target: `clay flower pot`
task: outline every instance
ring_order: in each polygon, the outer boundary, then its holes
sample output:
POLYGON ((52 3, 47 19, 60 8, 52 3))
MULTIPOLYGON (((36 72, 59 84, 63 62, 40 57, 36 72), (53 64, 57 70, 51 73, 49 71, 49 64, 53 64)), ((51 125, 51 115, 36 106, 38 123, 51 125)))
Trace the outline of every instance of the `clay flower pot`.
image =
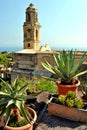
POLYGON ((78 80, 76 80, 76 84, 70 85, 64 85, 59 82, 61 81, 56 81, 56 84, 58 88, 58 94, 61 95, 66 95, 68 91, 72 91, 76 93, 77 95, 78 87, 79 85, 80 87, 80 81, 78 80))
MULTIPOLYGON (((37 118, 36 112, 31 108, 28 107, 28 111, 30 112, 33 117, 33 119, 30 124, 28 124, 24 126, 18 127, 14 127, 6 126, 5 129, 8 130, 33 130, 33 125, 35 122, 37 118)), ((2 118, 1 122, 2 124, 2 126, 4 126, 5 118, 5 114, 2 118)))

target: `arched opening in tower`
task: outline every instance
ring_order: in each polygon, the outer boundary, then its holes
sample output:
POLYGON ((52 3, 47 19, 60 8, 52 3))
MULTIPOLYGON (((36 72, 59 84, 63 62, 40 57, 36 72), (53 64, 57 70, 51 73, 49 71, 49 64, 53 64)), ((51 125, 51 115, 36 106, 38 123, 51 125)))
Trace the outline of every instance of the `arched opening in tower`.
POLYGON ((31 22, 30 13, 28 13, 28 21, 31 22))
POLYGON ((36 41, 38 41, 38 30, 36 30, 36 41))

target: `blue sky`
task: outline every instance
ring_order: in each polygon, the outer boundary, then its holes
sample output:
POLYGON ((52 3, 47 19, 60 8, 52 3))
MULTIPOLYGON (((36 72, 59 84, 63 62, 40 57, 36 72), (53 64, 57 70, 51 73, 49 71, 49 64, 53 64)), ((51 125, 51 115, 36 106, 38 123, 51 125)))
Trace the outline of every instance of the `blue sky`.
POLYGON ((87 0, 0 0, 0 47, 5 46, 23 46, 23 25, 25 21, 25 12, 30 3, 33 3, 35 7, 36 7, 38 11, 38 15, 39 21, 41 25, 40 36, 41 45, 49 44, 51 47, 62 48, 85 48, 86 51, 87 47, 87 0))

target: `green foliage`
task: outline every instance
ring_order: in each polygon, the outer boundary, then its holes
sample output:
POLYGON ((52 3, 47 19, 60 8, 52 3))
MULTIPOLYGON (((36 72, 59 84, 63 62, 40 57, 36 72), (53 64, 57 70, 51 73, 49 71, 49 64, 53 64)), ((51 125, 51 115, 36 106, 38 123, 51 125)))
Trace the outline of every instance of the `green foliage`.
POLYGON ((84 105, 82 100, 76 99, 75 100, 74 106, 79 109, 83 107, 84 105))
POLYGON ((66 98, 73 99, 77 98, 76 97, 76 94, 74 92, 70 91, 67 93, 67 94, 66 98))
POLYGON ((3 89, 4 89, 4 85, 2 81, 0 81, 0 90, 3 89))
POLYGON ((57 88, 54 82, 47 79, 46 79, 39 77, 33 77, 33 79, 29 82, 31 82, 29 88, 30 89, 32 90, 30 91, 39 91, 37 90, 46 91, 52 93, 57 93, 57 88))
POLYGON ((66 101, 65 101, 67 106, 72 107, 74 106, 74 100, 69 98, 67 98, 66 101))
POLYGON ((66 94, 68 95, 59 95, 57 101, 60 103, 69 107, 74 107, 79 108, 77 109, 83 108, 84 104, 82 100, 78 99, 78 98, 74 92, 72 91, 70 91, 66 94))
POLYGON ((57 101, 64 105, 65 105, 66 96, 62 95, 59 95, 57 101))
POLYGON ((81 82, 81 91, 83 95, 84 99, 87 99, 87 82, 86 81, 82 81, 84 82, 81 82))
POLYGON ((9 59, 15 60, 14 59, 14 54, 16 53, 12 52, 8 52, 4 54, 6 55, 5 56, 9 59))
POLYGON ((54 74, 55 76, 54 80, 53 78, 50 78, 50 79, 55 81, 56 80, 60 78, 62 83, 67 83, 65 84, 73 83, 76 77, 77 78, 79 76, 84 74, 87 73, 87 69, 86 71, 80 71, 79 68, 82 64, 83 62, 86 58, 86 54, 84 53, 81 57, 77 63, 75 63, 75 61, 76 51, 73 52, 72 50, 68 51, 64 51, 64 50, 59 54, 53 54, 53 57, 55 62, 55 66, 53 66, 48 62, 47 61, 43 63, 42 61, 42 66, 47 70, 54 74))
POLYGON ((31 116, 27 110, 27 106, 25 104, 26 99, 27 99, 30 97, 26 95, 26 90, 28 87, 29 83, 26 83, 26 82, 20 85, 20 81, 17 77, 10 85, 8 82, 6 82, 1 79, 4 85, 4 89, 1 89, 0 92, 0 116, 2 116, 5 112, 6 114, 6 121, 5 126, 7 125, 10 118, 10 116, 11 110, 15 108, 18 109, 21 114, 26 120, 28 122, 30 122, 31 116))
POLYGON ((8 65, 8 61, 7 57, 3 54, 0 53, 0 64, 6 66, 8 65))

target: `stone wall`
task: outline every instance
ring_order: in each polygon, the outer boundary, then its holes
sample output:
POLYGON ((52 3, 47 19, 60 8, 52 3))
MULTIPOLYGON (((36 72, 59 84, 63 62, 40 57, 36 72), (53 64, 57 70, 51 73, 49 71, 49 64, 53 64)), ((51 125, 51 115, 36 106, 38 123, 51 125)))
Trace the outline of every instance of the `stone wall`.
MULTIPOLYGON (((42 74, 43 74, 43 70, 45 70, 42 65, 41 63, 47 61, 53 66, 55 66, 55 63, 53 57, 53 51, 46 51, 40 52, 42 51, 37 51, 34 53, 29 53, 31 54, 27 53, 23 53, 19 54, 21 53, 16 53, 15 58, 15 64, 12 71, 12 75, 16 75, 16 76, 12 76, 12 77, 16 77, 18 75, 20 75, 22 78, 22 76, 29 77, 35 73, 39 73, 41 76, 40 72, 41 74, 41 70, 42 70, 42 74)), ((76 55, 75 63, 76 62, 77 62, 81 56, 82 56, 83 52, 78 52, 76 55)), ((83 69, 87 70, 87 57, 86 60, 85 59, 83 66, 82 64, 81 69, 83 69)), ((85 75, 80 77, 81 80, 84 80, 82 79, 86 80, 87 79, 87 75, 85 73, 85 75)), ((61 52, 59 51, 54 51, 59 54, 61 52)))
MULTIPOLYGON (((79 77, 80 81, 86 81, 87 83, 87 73, 79 77)), ((87 64, 83 64, 80 68, 82 70, 87 70, 87 64)))

